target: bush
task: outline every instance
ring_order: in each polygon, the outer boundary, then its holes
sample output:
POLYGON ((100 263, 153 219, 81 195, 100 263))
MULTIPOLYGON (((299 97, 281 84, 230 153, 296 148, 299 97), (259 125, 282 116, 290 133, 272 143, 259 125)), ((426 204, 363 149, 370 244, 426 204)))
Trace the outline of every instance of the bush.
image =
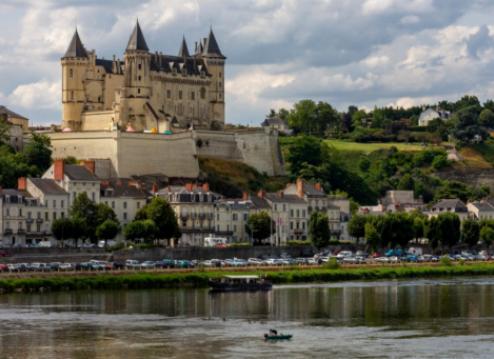
POLYGON ((308 246, 312 245, 312 242, 309 240, 289 240, 288 242, 287 240, 287 245, 290 246, 308 246))
POLYGON ((336 258, 332 257, 333 258, 329 258, 328 262, 325 264, 325 268, 330 269, 338 269, 340 268, 340 264, 338 262, 336 258))
POLYGON ((452 266, 452 262, 450 258, 448 257, 450 256, 442 256, 440 259, 440 264, 443 266, 452 266))
POLYGON ((235 242, 237 243, 232 243, 228 245, 231 248, 247 248, 252 246, 252 244, 248 242, 235 242))

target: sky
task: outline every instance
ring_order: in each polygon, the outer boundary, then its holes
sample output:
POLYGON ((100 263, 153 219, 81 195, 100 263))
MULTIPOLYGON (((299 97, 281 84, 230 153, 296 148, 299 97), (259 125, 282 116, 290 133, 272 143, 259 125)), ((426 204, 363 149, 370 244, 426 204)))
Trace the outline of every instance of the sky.
POLYGON ((113 55, 122 58, 128 38, 138 18, 150 50, 173 54, 178 53, 182 36, 186 37, 191 50, 195 42, 207 35, 212 26, 222 51, 227 56, 226 71, 226 122, 259 125, 271 108, 290 108, 294 102, 307 98, 328 102, 341 111, 351 104, 366 108, 388 105, 406 107, 445 100, 454 100, 465 94, 477 95, 482 101, 494 97, 494 0, 212 0, 0 0, 0 103, 31 119, 33 126, 61 122, 61 60, 76 27, 86 48, 95 49, 98 57, 111 59, 113 55))

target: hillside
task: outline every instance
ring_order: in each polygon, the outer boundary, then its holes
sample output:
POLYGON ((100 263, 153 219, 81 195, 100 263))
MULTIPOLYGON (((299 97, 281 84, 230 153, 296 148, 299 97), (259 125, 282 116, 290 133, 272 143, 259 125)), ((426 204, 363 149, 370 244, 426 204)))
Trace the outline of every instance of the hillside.
POLYGON ((242 191, 255 192, 262 188, 268 191, 276 191, 282 189, 288 182, 288 177, 269 177, 260 173, 253 168, 243 163, 236 161, 205 157, 199 157, 199 163, 202 177, 208 181, 212 190, 222 194, 230 198, 238 198, 242 196, 242 191))

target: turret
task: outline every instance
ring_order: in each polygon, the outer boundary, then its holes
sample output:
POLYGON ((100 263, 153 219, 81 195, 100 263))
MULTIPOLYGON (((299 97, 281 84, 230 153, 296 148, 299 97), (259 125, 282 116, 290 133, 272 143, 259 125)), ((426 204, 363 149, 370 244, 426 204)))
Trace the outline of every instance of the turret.
POLYGON ((122 110, 120 120, 121 127, 125 128, 130 122, 136 130, 141 130, 148 127, 146 124, 144 105, 149 100, 151 93, 150 68, 150 61, 151 57, 143 34, 138 21, 137 21, 133 31, 129 39, 127 47, 124 54, 125 66, 124 86, 122 96, 122 110))
POLYGON ((76 29, 68 48, 61 60, 62 68, 62 95, 63 119, 62 128, 77 131, 81 130, 82 119, 81 118, 85 100, 84 79, 89 60, 88 54, 84 47, 76 29))
POLYGON ((186 41, 185 37, 183 36, 182 42, 180 48, 178 55, 180 57, 185 58, 190 57, 190 55, 186 41))
POLYGON ((219 125, 223 126, 225 121, 224 82, 224 67, 226 58, 222 53, 217 42, 214 34, 212 28, 211 28, 208 36, 202 45, 202 49, 201 56, 204 58, 208 71, 212 76, 209 94, 210 94, 211 107, 210 117, 211 121, 216 121, 219 125))

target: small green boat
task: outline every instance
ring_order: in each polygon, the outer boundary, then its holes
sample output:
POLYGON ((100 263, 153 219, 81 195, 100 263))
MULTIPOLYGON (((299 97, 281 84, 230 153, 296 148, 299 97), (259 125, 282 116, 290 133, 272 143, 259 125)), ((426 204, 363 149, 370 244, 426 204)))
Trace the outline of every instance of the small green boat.
POLYGON ((267 334, 266 333, 264 337, 266 341, 267 340, 289 340, 291 339, 293 335, 289 334, 270 335, 267 334))
POLYGON ((289 334, 278 333, 277 330, 273 329, 271 329, 270 328, 269 333, 264 334, 264 339, 267 340, 289 340, 291 339, 293 335, 289 334))

